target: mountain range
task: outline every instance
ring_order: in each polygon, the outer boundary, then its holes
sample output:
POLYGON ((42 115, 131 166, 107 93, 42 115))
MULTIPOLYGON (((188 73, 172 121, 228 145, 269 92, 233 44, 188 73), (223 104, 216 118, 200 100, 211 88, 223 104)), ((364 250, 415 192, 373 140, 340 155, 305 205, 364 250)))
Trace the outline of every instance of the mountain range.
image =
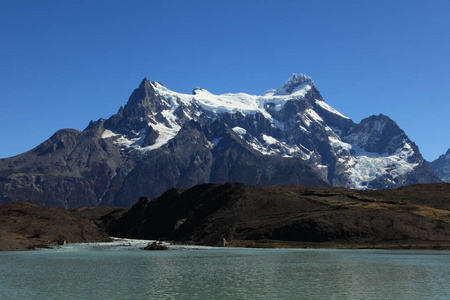
POLYGON ((445 182, 450 182, 450 149, 448 149, 446 153, 438 158, 432 162, 429 163, 429 166, 432 171, 445 182))
POLYGON ((313 186, 339 186, 357 189, 384 189, 419 183, 442 182, 430 169, 435 162, 428 164, 423 158, 418 148, 395 122, 385 115, 371 116, 357 123, 326 104, 311 77, 294 73, 284 84, 259 96, 242 93, 216 95, 197 87, 190 95, 172 91, 161 84, 144 79, 131 95, 126 105, 110 118, 93 121, 82 131, 63 129, 35 148, 17 156, 0 160, 0 202, 27 201, 41 205, 71 207, 108 205, 130 206, 142 195, 153 199, 172 187, 187 188, 197 184, 211 182, 237 182, 257 186, 287 184, 301 184, 313 186))

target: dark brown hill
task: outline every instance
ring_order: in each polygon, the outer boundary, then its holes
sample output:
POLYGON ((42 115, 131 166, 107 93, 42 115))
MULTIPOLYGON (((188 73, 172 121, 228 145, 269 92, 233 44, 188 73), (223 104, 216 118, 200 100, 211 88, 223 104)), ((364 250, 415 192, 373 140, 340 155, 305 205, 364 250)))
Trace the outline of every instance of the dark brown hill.
POLYGON ((65 241, 69 243, 92 242, 98 242, 109 241, 109 236, 92 222, 89 219, 74 215, 63 209, 55 207, 42 207, 26 202, 14 202, 8 203, 0 204, 0 250, 27 250, 42 246, 54 245, 61 241, 65 241))
POLYGON ((129 210, 128 208, 120 207, 99 206, 97 207, 83 207, 70 209, 69 211, 72 215, 91 220, 97 227, 106 232, 112 224, 113 224, 129 210))
POLYGON ((343 188, 297 186, 299 185, 258 187, 232 183, 225 184, 202 184, 189 189, 171 189, 151 202, 143 198, 112 226, 109 232, 111 235, 134 238, 178 240, 213 245, 224 237, 236 245, 246 241, 280 241, 293 243, 298 246, 314 243, 326 246, 345 245, 364 246, 379 245, 401 247, 409 245, 420 247, 450 247, 450 184, 415 185, 394 190, 372 191, 360 191, 343 188))
POLYGON ((360 194, 375 197, 381 200, 392 200, 401 203, 403 202, 413 204, 423 205, 446 210, 450 210, 450 184, 446 183, 435 183, 433 184, 419 184, 401 187, 396 189, 392 189, 368 191, 359 191, 360 194))
POLYGON ((0 250, 23 250, 55 244, 61 239, 71 243, 105 241, 109 239, 104 231, 113 236, 133 238, 172 240, 214 245, 224 237, 233 245, 239 246, 326 247, 350 247, 402 248, 406 247, 429 248, 450 248, 450 184, 429 184, 408 186, 392 190, 362 191, 333 187, 314 187, 297 185, 257 187, 234 183, 221 184, 202 184, 189 189, 172 189, 152 201, 143 197, 130 209, 113 207, 80 208, 68 210, 54 207, 40 207, 29 203, 19 202, 0 204, 0 250))

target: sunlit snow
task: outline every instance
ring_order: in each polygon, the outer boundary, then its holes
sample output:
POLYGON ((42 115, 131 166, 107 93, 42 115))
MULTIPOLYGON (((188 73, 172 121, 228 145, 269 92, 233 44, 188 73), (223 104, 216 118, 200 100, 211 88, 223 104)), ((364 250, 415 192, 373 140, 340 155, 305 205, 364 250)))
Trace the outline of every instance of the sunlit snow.
POLYGON ((154 86, 157 93, 167 99, 178 99, 186 105, 193 103, 198 104, 202 109, 216 113, 233 113, 240 112, 245 115, 260 113, 264 115, 268 120, 273 120, 272 116, 266 111, 267 105, 271 104, 275 110, 281 110, 286 103, 291 100, 296 100, 303 99, 307 93, 312 87, 312 83, 304 84, 297 88, 290 94, 277 95, 274 89, 261 96, 251 95, 244 93, 230 93, 218 95, 213 94, 206 90, 196 88, 194 95, 179 93, 172 91, 161 85, 157 84, 154 86))
POLYGON ((279 141, 274 138, 265 134, 263 134, 262 137, 267 144, 277 144, 278 142, 279 141))
POLYGON ((316 122, 323 122, 323 120, 314 110, 310 109, 306 109, 305 112, 307 114, 316 122))
POLYGON ((102 137, 104 139, 112 137, 119 135, 115 133, 114 133, 111 131, 107 129, 103 132, 102 137))
POLYGON ((181 127, 175 123, 171 123, 172 127, 168 127, 163 124, 159 123, 155 125, 151 125, 155 131, 156 130, 159 134, 159 135, 154 144, 149 146, 144 147, 140 150, 145 151, 149 151, 157 149, 161 147, 166 144, 177 135, 181 127))
POLYGON ((318 105, 322 108, 334 114, 346 119, 350 119, 333 108, 323 101, 315 99, 315 103, 318 105))
POLYGON ((242 135, 240 136, 247 134, 247 133, 246 129, 239 127, 236 127, 232 128, 233 131, 239 135, 242 135))
MULTIPOLYGON (((184 111, 185 118, 189 120, 200 118, 205 111, 210 115, 227 113, 234 114, 239 113, 245 116, 260 113, 270 122, 271 126, 285 132, 285 127, 289 129, 292 124, 287 120, 285 124, 272 117, 273 111, 280 111, 289 100, 302 100, 315 85, 311 78, 301 74, 293 74, 281 88, 269 90, 260 96, 243 93, 231 93, 216 95, 204 89, 196 88, 193 95, 174 92, 155 82, 151 83, 157 95, 169 108, 160 112, 164 118, 165 122, 158 122, 152 117, 148 126, 159 134, 153 145, 142 147, 147 133, 145 129, 133 134, 134 138, 122 135, 107 129, 102 133, 102 138, 106 139, 111 138, 113 142, 125 148, 132 148, 144 152, 155 150, 165 145, 177 135, 185 121, 180 119, 175 113, 179 107, 195 107, 196 109, 184 111)), ((314 102, 316 109, 306 108, 303 113, 298 113, 296 126, 303 134, 314 135, 312 124, 323 128, 327 132, 329 145, 334 148, 337 155, 337 163, 345 167, 350 179, 350 188, 365 189, 368 183, 380 176, 388 174, 393 178, 406 174, 414 169, 418 164, 408 162, 408 158, 414 154, 412 147, 404 140, 404 147, 391 154, 380 154, 366 152, 355 144, 364 145, 370 137, 365 133, 356 133, 345 138, 345 142, 341 140, 342 129, 332 127, 328 127, 324 120, 326 111, 342 119, 349 119, 323 101, 315 98, 314 102)), ((235 126, 232 130, 252 148, 264 155, 275 155, 285 157, 297 157, 307 160, 321 158, 299 143, 288 139, 280 140, 265 133, 253 137, 245 128, 235 126)), ((328 167, 322 160, 314 161, 315 168, 325 173, 328 167)), ((386 123, 381 121, 375 121, 373 129, 381 133, 386 123)), ((208 146, 212 149, 216 147, 222 138, 220 137, 208 142, 208 146)), ((254 127, 258 128, 259 123, 255 120, 254 127)))
POLYGON ((388 174, 394 179, 399 176, 404 175, 412 171, 419 163, 409 163, 407 159, 415 153, 410 144, 409 144, 404 141, 404 146, 391 155, 368 152, 355 145, 343 142, 334 137, 329 137, 330 144, 339 151, 345 150, 349 151, 351 150, 355 153, 351 156, 342 157, 338 159, 339 162, 346 165, 349 175, 351 188, 360 189, 367 189, 367 184, 377 178, 377 176, 382 176, 388 174))

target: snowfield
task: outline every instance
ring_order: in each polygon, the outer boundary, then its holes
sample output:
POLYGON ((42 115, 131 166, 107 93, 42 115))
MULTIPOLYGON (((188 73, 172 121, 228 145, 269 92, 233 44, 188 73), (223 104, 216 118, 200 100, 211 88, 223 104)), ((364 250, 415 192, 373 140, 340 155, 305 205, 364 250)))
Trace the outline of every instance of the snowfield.
MULTIPOLYGON (((189 120, 199 121, 203 118, 218 119, 221 114, 229 113, 234 118, 260 114, 270 122, 270 126, 284 133, 285 138, 279 139, 265 132, 254 134, 254 129, 233 126, 232 131, 255 150, 264 155, 272 155, 286 157, 297 157, 309 162, 321 174, 326 174, 330 164, 320 160, 320 155, 315 150, 311 150, 295 136, 299 135, 314 136, 318 130, 325 133, 329 138, 315 137, 329 145, 337 157, 336 164, 345 167, 350 182, 349 187, 359 189, 366 189, 369 182, 386 175, 394 182, 395 178, 413 171, 418 164, 409 162, 409 158, 414 154, 414 150, 405 139, 402 147, 392 154, 367 152, 358 145, 365 145, 372 137, 363 133, 356 133, 346 137, 344 143, 342 135, 343 128, 338 127, 340 123, 330 125, 325 123, 330 114, 335 119, 347 123, 352 121, 320 99, 308 99, 310 104, 292 120, 283 120, 276 117, 290 100, 303 101, 305 97, 315 86, 311 78, 301 74, 293 74, 283 85, 277 89, 268 90, 265 94, 257 96, 244 93, 230 93, 219 95, 215 95, 204 89, 195 88, 192 95, 174 92, 157 82, 150 82, 157 98, 167 107, 160 114, 159 120, 155 115, 149 115, 150 122, 146 125, 158 134, 156 139, 152 145, 144 145, 147 129, 143 128, 138 132, 133 132, 134 139, 106 129, 101 136, 105 139, 113 139, 114 143, 122 147, 135 149, 143 153, 155 150, 165 145, 178 134, 184 123, 189 120), (292 133, 292 126, 295 122, 296 132, 292 133), (183 112, 181 117, 179 112, 180 108, 183 112)), ((368 128, 378 134, 382 134, 387 120, 374 122, 374 128, 368 128)), ((214 149, 223 138, 217 137, 208 142, 208 147, 214 149)), ((256 116, 253 128, 259 128, 256 116)))

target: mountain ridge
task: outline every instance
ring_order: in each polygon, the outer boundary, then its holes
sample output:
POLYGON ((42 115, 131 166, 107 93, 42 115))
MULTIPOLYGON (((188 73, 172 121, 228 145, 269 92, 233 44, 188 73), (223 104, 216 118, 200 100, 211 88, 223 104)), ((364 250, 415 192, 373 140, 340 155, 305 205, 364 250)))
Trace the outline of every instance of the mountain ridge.
POLYGON ((428 163, 429 166, 432 171, 440 178, 445 182, 450 182, 450 149, 448 149, 446 153, 442 155, 441 155, 436 159, 433 161, 428 163))
POLYGON ((329 185, 363 189, 391 188, 409 184, 441 181, 428 168, 417 147, 390 117, 382 115, 368 117, 357 124, 327 104, 310 77, 294 73, 280 88, 269 90, 261 96, 238 93, 215 95, 203 89, 195 89, 192 95, 173 92, 156 81, 150 82, 145 77, 123 106, 111 118, 91 121, 84 131, 67 130, 58 132, 36 148, 16 157, 0 160, 0 202, 24 200, 46 205, 56 205, 66 207, 106 205, 130 206, 133 200, 144 194, 152 198, 173 187, 185 188, 204 182, 226 182, 235 181, 253 185, 292 184, 329 185))

